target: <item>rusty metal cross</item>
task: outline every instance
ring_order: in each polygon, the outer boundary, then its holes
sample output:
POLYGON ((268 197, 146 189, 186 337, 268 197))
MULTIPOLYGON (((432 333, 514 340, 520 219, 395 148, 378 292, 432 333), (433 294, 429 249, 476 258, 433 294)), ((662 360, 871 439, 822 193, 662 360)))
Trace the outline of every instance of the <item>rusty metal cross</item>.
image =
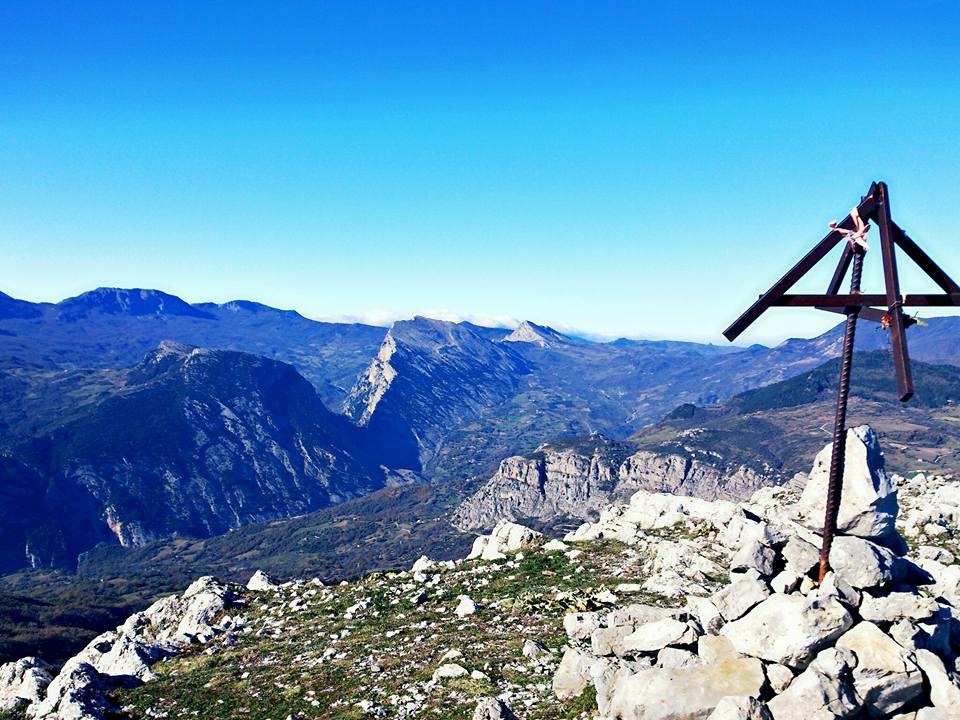
POLYGON ((820 554, 819 578, 821 582, 829 568, 829 554, 835 532, 842 493, 847 405, 856 325, 858 318, 878 322, 890 332, 891 346, 900 400, 905 403, 912 397, 914 389, 904 331, 916 321, 902 312, 904 307, 960 306, 960 288, 891 218, 888 187, 884 182, 874 182, 857 207, 841 221, 831 226, 831 230, 818 244, 739 317, 723 334, 730 342, 735 339, 769 308, 777 306, 810 307, 846 315, 822 544, 820 554), (861 294, 860 287, 863 261, 866 250, 864 222, 874 221, 879 229, 885 288, 885 294, 861 294), (795 283, 843 240, 847 241, 826 293, 822 295, 787 294, 795 283), (899 247, 943 290, 943 294, 901 294, 896 263, 895 247, 899 247), (849 293, 840 295, 840 287, 852 264, 849 293))

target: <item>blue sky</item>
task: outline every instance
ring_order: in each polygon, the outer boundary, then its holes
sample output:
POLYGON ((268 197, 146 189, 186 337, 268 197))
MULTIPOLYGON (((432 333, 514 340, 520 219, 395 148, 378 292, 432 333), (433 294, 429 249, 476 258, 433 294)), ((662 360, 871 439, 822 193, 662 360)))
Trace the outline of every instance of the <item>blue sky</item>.
MULTIPOLYGON (((599 334, 722 341, 722 329, 850 209, 874 178, 890 182, 894 217, 955 276, 960 276, 960 225, 953 220, 960 183, 960 7, 955 3, 641 3, 114 3, 41 1, 0 5, 0 290, 32 300, 56 300, 97 286, 158 287, 193 301, 250 298, 317 317, 388 318, 424 314, 495 319, 523 318, 599 334)), ((741 340, 771 342, 821 331, 833 323, 813 310, 773 311, 741 340)), ((929 284, 906 269, 904 290, 923 291, 929 284)), ((870 254, 867 282, 880 283, 879 253, 870 254)), ((825 286, 830 267, 805 288, 825 286)))

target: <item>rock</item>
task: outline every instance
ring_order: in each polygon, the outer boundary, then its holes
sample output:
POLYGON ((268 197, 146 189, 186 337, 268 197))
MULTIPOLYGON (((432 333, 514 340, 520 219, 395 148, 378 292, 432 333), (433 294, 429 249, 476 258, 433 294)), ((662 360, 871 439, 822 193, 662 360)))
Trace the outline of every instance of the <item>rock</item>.
POLYGON ((569 549, 569 545, 558 539, 552 539, 544 544, 542 549, 547 552, 565 552, 569 549))
POLYGON ((686 609, 689 616, 695 619, 704 633, 715 634, 724 623, 724 619, 720 612, 714 603, 709 599, 697 596, 687 596, 687 604, 686 609))
POLYGON ((640 625, 671 617, 675 612, 665 608, 637 604, 633 604, 621 608, 612 610, 605 619, 606 627, 598 627, 591 635, 591 643, 594 654, 598 656, 604 656, 615 655, 622 656, 625 652, 622 641, 640 625))
POLYGON ((574 648, 567 648, 554 675, 552 685, 554 694, 561 701, 580 696, 591 680, 591 670, 595 665, 596 659, 581 650, 574 648))
POLYGON ((712 664, 743 657, 733 646, 729 639, 720 635, 703 635, 698 640, 698 656, 705 663, 712 664))
POLYGON ((103 720, 108 712, 114 712, 118 709, 107 699, 106 692, 114 686, 104 681, 100 673, 89 664, 71 659, 64 666, 47 688, 46 694, 42 700, 34 703, 27 708, 27 716, 36 720, 103 720))
POLYGON ((819 548, 795 535, 791 535, 782 551, 783 556, 789 568, 801 577, 806 575, 819 565, 819 548))
POLYGON ((923 688, 923 679, 916 665, 908 658, 905 650, 873 623, 863 620, 837 640, 837 647, 850 650, 856 655, 857 663, 853 671, 854 690, 859 702, 873 714, 881 716, 891 714, 921 693, 923 688))
POLYGON ((49 686, 43 701, 32 705, 29 712, 44 712, 66 718, 76 707, 107 708, 112 706, 103 696, 106 691, 115 687, 139 683, 154 678, 151 666, 161 659, 175 655, 191 644, 205 642, 216 634, 215 621, 236 597, 231 587, 210 577, 202 577, 192 583, 182 595, 162 598, 143 611, 131 615, 117 630, 101 634, 66 664, 49 686), (89 690, 80 686, 85 682, 91 683, 89 690))
POLYGON ((939 604, 931 598, 912 592, 891 592, 881 595, 864 594, 859 610, 862 619, 874 622, 895 622, 905 618, 917 620, 929 618, 939 611, 939 604))
POLYGON ((930 689, 930 701, 934 707, 947 711, 960 712, 960 681, 948 674, 941 659, 931 652, 924 649, 920 649, 915 652, 916 662, 928 682, 930 689))
POLYGON ((474 614, 477 609, 475 602, 469 597, 465 595, 460 595, 458 598, 458 604, 454 611, 457 616, 462 618, 474 614))
POLYGON ((500 699, 493 697, 481 698, 474 709, 473 720, 517 720, 514 714, 500 699))
POLYGON ((624 638, 622 642, 622 649, 625 654, 645 653, 656 652, 668 646, 675 645, 689 645, 696 641, 697 633, 687 624, 671 618, 666 618, 661 620, 640 625, 634 632, 624 638))
POLYGON ((786 568, 771 579, 769 585, 771 590, 775 593, 787 594, 792 592, 798 588, 802 578, 789 568, 786 568))
POLYGON ((600 707, 601 714, 623 720, 680 720, 684 718, 707 718, 724 697, 732 695, 758 697, 765 681, 762 665, 756 658, 739 658, 718 663, 675 669, 651 668, 632 673, 621 673, 613 682, 609 705, 600 707))
POLYGON ((855 608, 859 607, 862 597, 861 593, 855 589, 842 577, 832 570, 829 570, 817 591, 817 596, 821 599, 825 599, 831 597, 836 599, 851 608, 855 608))
POLYGON ((893 552, 870 541, 858 537, 846 536, 838 536, 834 538, 830 553, 830 566, 839 576, 856 589, 874 588, 884 586, 893 580, 898 559, 893 552))
POLYGON ((657 655, 656 667, 665 668, 678 668, 689 667, 700 664, 700 658, 694 653, 688 650, 672 647, 666 647, 660 651, 657 655))
POLYGON ((528 639, 526 639, 523 644, 522 649, 522 654, 526 657, 534 660, 538 660, 545 657, 549 657, 551 654, 550 650, 544 645, 538 642, 528 639))
POLYGON ((762 543, 758 540, 754 540, 742 546, 731 559, 730 568, 731 573, 742 572, 751 569, 756 570, 762 577, 769 577, 773 575, 774 565, 776 558, 776 553, 774 549, 762 543))
POLYGON ((766 674, 769 685, 774 694, 780 694, 783 690, 787 688, 792 681, 794 676, 791 670, 785 666, 777 663, 772 663, 766 667, 766 674))
POLYGON ((464 667, 456 663, 446 663, 439 666, 434 672, 432 676, 432 682, 436 683, 443 679, 462 677, 470 674, 464 667))
POLYGON ((753 697, 745 696, 729 696, 722 698, 709 716, 707 720, 773 720, 766 704, 753 697))
POLYGON ((850 664, 854 659, 830 649, 824 652, 825 658, 818 657, 805 671, 791 681, 787 688, 768 701, 768 709, 775 720, 827 720, 831 718, 847 718, 859 709, 850 680, 850 664))
POLYGON ((28 704, 38 701, 53 678, 46 663, 35 657, 27 657, 0 665, 0 711, 13 709, 19 705, 28 704))
MULTIPOLYGON (((883 468, 883 458, 876 433, 869 426, 861 426, 847 430, 846 437, 842 495, 837 522, 838 533, 881 541, 896 533, 894 525, 898 511, 897 492, 883 468)), ((832 448, 831 442, 817 455, 806 486, 797 505, 798 519, 804 526, 822 533, 825 513, 825 502, 832 448)))
POLYGON ((421 555, 414 563, 411 568, 411 573, 424 573, 436 567, 437 563, 425 555, 421 555))
POLYGON ((723 618, 729 622, 741 617, 752 608, 770 596, 770 590, 766 583, 759 579, 745 578, 735 581, 726 586, 714 595, 711 599, 723 618))
POLYGON ((524 526, 504 520, 503 519, 495 526, 490 535, 477 537, 467 559, 497 560, 505 558, 505 553, 517 550, 543 537, 541 533, 524 526))
POLYGON ((833 598, 809 600, 800 596, 776 594, 769 597, 754 608, 745 616, 726 625, 721 631, 731 642, 738 652, 796 668, 803 668, 817 651, 846 631, 854 623, 850 613, 843 605, 833 598))
POLYGON ((257 570, 249 579, 246 586, 248 590, 256 592, 276 591, 280 586, 262 570, 257 570))
POLYGON ((567 613, 564 617, 564 628, 568 637, 572 639, 583 640, 589 638, 594 631, 600 627, 600 621, 596 612, 578 612, 576 613, 567 613))
POLYGON ((950 632, 948 623, 940 621, 935 617, 929 622, 922 622, 903 619, 893 624, 888 631, 890 636, 899 644, 908 650, 925 649, 943 656, 950 655, 950 632))

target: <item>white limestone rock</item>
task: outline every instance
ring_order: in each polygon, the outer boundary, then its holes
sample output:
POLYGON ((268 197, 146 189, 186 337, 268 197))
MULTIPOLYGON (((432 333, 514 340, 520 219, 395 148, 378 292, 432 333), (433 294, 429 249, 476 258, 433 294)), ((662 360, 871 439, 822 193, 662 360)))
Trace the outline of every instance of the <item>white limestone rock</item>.
POLYGON ((855 697, 850 679, 850 666, 856 662, 852 655, 839 653, 834 649, 828 649, 819 656, 779 694, 768 701, 767 706, 774 720, 829 720, 835 718, 845 718, 854 714, 860 707, 855 697))
POLYGON ((876 622, 886 622, 893 623, 905 618, 917 620, 930 618, 940 610, 939 604, 930 597, 913 592, 898 591, 879 595, 865 593, 859 608, 860 615, 865 620, 876 622))
POLYGON ((842 535, 834 538, 830 553, 830 566, 835 572, 854 588, 863 589, 880 587, 889 583, 894 579, 897 568, 898 558, 892 551, 863 538, 842 535))
POLYGON ((473 720, 516 720, 516 716, 500 699, 493 697, 487 697, 479 700, 475 708, 473 716, 473 720))
POLYGON ((601 714, 623 720, 679 720, 683 718, 707 718, 723 698, 731 695, 758 697, 765 681, 762 663, 754 658, 739 658, 718 663, 673 669, 658 668, 642 669, 635 673, 622 673, 614 680, 609 702, 600 707, 601 714))
POLYGON ((591 672, 596 663, 596 658, 576 648, 567 648, 554 675, 552 683, 553 692, 559 700, 563 701, 575 697, 580 696, 591 681, 591 672))
POLYGON ((704 633, 713 634, 719 631, 724 623, 724 619, 719 610, 711 600, 707 598, 692 595, 687 597, 686 613, 697 622, 704 633))
POLYGON ((476 613, 477 609, 475 602, 468 596, 464 595, 460 595, 458 598, 458 604, 453 612, 459 617, 462 618, 476 613))
POLYGON ((265 592, 274 591, 279 588, 279 584, 274 581, 271 577, 261 570, 257 570, 249 579, 246 585, 247 589, 254 592, 265 592))
POLYGON ((689 645, 696 641, 697 633, 687 624, 672 618, 666 618, 657 621, 640 625, 629 635, 623 639, 621 646, 625 654, 648 653, 656 652, 668 646, 689 645))
POLYGON ((819 548, 813 544, 795 535, 791 535, 782 551, 783 556, 787 565, 793 572, 802 577, 811 572, 819 563, 819 548))
POLYGON ((948 673, 941 659, 931 652, 924 649, 920 649, 915 652, 915 660, 927 681, 930 688, 930 701, 934 707, 941 709, 946 712, 960 713, 960 679, 955 675, 948 673))
POLYGON ((916 665, 908 656, 906 651, 876 625, 863 620, 838 639, 837 648, 848 649, 856 655, 857 663, 853 671, 854 690, 859 702, 874 715, 884 716, 892 713, 923 692, 923 678, 916 665))
POLYGON ((712 713, 708 716, 708 720, 773 720, 767 705, 754 697, 746 696, 727 696, 719 701, 712 713))
MULTIPOLYGON (((847 430, 846 439, 842 494, 837 523, 838 533, 882 541, 896 532, 894 525, 898 511, 897 492, 883 467, 883 458, 876 433, 868 426, 864 425, 847 430)), ((818 532, 822 532, 825 512, 825 502, 832 447, 831 442, 817 455, 807 483, 796 509, 800 523, 818 532)))
POLYGON ((532 529, 518 524, 504 520, 497 523, 489 535, 480 536, 475 539, 472 549, 467 559, 497 560, 506 558, 505 553, 517 550, 542 538, 542 534, 532 529))
POLYGON ((803 668, 817 651, 845 632, 854 623, 850 613, 842 604, 833 598, 808 600, 800 595, 772 595, 755 607, 743 617, 724 626, 720 633, 729 638, 735 649, 743 654, 786 665, 792 668, 803 668))
POLYGON ((18 660, 0 665, 0 711, 13 709, 18 706, 35 702, 41 698, 46 688, 53 679, 48 665, 37 657, 25 657, 18 660))
POLYGON ((729 622, 741 617, 752 608, 767 598, 771 593, 770 589, 763 580, 748 577, 734 581, 712 596, 711 600, 723 618, 729 622))
POLYGON ((582 640, 589 639, 592 633, 600 627, 600 620, 597 612, 576 612, 565 614, 563 623, 565 631, 568 637, 575 640, 582 640))
POLYGON ((731 573, 743 572, 751 569, 757 571, 762 577, 769 577, 773 575, 774 565, 776 558, 776 553, 774 549, 762 543, 758 539, 745 544, 736 552, 731 560, 730 567, 731 573))

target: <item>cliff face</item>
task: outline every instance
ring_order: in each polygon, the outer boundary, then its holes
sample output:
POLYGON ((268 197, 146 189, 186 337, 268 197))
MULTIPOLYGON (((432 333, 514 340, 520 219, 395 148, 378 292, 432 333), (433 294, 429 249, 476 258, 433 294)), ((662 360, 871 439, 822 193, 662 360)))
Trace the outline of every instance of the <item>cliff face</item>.
POLYGON ((498 470, 476 493, 461 504, 453 518, 453 525, 464 530, 491 528, 498 520, 535 520, 550 524, 572 519, 583 520, 592 519, 606 505, 622 501, 638 490, 688 495, 709 499, 744 499, 758 488, 771 482, 771 477, 745 466, 728 469, 714 466, 704 461, 677 454, 662 454, 646 451, 629 454, 629 446, 594 436, 593 447, 559 448, 544 444, 531 456, 513 456, 502 461, 498 470))

